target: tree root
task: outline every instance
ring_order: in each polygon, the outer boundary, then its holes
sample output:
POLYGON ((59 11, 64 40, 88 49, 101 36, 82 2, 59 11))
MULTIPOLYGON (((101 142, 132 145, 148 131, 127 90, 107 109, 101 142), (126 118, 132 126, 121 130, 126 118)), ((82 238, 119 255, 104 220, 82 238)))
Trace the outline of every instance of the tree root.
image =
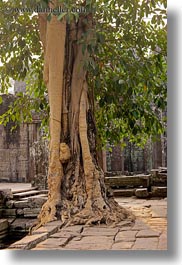
POLYGON ((38 214, 38 219, 36 224, 35 224, 30 228, 29 233, 30 234, 34 231, 36 230, 47 223, 57 220, 56 215, 56 202, 55 202, 48 200, 43 206, 39 215, 38 214))
POLYGON ((130 212, 119 205, 113 200, 114 203, 110 202, 112 206, 102 210, 98 208, 93 209, 92 207, 85 208, 83 209, 78 213, 71 218, 66 225, 66 226, 75 225, 90 225, 88 226, 104 224, 111 226, 115 226, 122 221, 127 220, 131 222, 135 222, 135 216, 130 212))

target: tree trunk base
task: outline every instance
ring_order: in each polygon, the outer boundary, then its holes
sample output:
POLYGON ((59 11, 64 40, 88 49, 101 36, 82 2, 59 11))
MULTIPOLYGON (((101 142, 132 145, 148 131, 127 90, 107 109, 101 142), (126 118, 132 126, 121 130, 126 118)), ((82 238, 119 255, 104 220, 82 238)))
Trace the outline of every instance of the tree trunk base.
POLYGON ((73 181, 68 175, 63 178, 64 185, 61 191, 61 201, 54 201, 49 198, 47 202, 43 206, 41 211, 38 217, 38 222, 36 226, 32 227, 32 230, 35 230, 49 222, 59 220, 66 226, 79 225, 86 225, 91 226, 104 224, 108 226, 116 226, 122 221, 126 220, 132 222, 135 220, 135 216, 128 210, 119 205, 114 199, 113 197, 107 197, 106 194, 107 192, 103 180, 104 175, 102 171, 100 172, 96 170, 95 176, 92 187, 92 196, 90 199, 86 194, 86 189, 84 186, 85 184, 83 176, 78 176, 77 181, 73 181), (98 179, 98 174, 103 177, 98 179), (97 183, 99 180, 99 185, 97 183))

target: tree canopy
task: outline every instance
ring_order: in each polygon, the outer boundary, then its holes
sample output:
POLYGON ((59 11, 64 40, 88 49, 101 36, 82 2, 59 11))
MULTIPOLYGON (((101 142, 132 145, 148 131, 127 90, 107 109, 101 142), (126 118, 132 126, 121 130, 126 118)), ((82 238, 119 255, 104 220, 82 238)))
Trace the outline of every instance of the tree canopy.
MULTIPOLYGON (((166 78, 167 66, 166 55, 167 51, 166 0, 153 0, 141 1, 133 0, 111 1, 99 0, 93 1, 89 0, 85 1, 62 1, 66 7, 66 12, 56 13, 60 20, 65 16, 69 24, 72 19, 78 20, 79 13, 72 10, 75 6, 79 9, 84 3, 87 8, 87 12, 93 12, 94 23, 89 44, 87 40, 87 33, 81 36, 79 41, 82 45, 82 52, 89 51, 89 59, 83 64, 88 70, 88 78, 90 86, 94 89, 95 112, 99 137, 103 145, 108 141, 112 143, 117 143, 126 138, 139 144, 143 144, 150 136, 154 137, 165 130, 166 117, 161 118, 161 113, 166 110, 167 98, 167 83, 166 78)), ((10 86, 10 80, 25 80, 27 85, 26 93, 18 93, 16 101, 10 106, 9 110, 0 117, 0 123, 6 124, 10 121, 16 122, 30 121, 33 110, 40 114, 43 126, 47 124, 49 109, 47 102, 47 91, 43 79, 43 51, 39 36, 38 23, 38 15, 35 11, 37 7, 46 8, 49 1, 14 0, 16 1, 0 1, 0 8, 2 12, 0 19, 0 85, 1 93, 7 93, 10 86)), ((51 19, 51 12, 47 19, 51 19)))

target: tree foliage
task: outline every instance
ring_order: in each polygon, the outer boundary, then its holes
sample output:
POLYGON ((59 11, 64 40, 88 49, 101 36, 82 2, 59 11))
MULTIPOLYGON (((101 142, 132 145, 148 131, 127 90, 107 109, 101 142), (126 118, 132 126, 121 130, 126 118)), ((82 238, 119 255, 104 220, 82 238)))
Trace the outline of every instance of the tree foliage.
MULTIPOLYGON (((85 3, 88 10, 93 12, 95 24, 90 42, 86 43, 87 33, 79 40, 82 45, 82 52, 89 51, 89 60, 83 63, 89 72, 88 76, 90 87, 94 88, 95 112, 99 137, 104 145, 108 141, 112 143, 119 142, 125 137, 139 144, 143 144, 150 135, 155 136, 163 132, 165 128, 165 120, 161 120, 161 113, 166 110, 167 95, 166 74, 167 69, 166 54, 166 0, 149 0, 145 1, 129 0, 115 1, 95 0, 97 1, 87 0, 85 3)), ((43 80, 43 53, 38 30, 37 13, 25 12, 20 12, 22 7, 28 8, 47 7, 48 1, 15 0, 17 1, 0 1, 0 8, 2 12, 0 19, 0 85, 2 93, 8 92, 11 79, 18 80, 25 80, 27 84, 26 94, 19 93, 17 99, 10 107, 9 111, 0 117, 0 122, 5 124, 10 121, 30 121, 33 110, 39 113, 45 126, 48 115, 47 92, 43 80)), ((73 19, 78 20, 79 14, 72 11, 76 1, 58 1, 67 7, 67 11, 57 14, 60 20, 65 16, 69 23, 73 19)), ((81 7, 84 1, 77 1, 77 6, 81 7)), ((51 12, 47 19, 51 19, 51 12)))

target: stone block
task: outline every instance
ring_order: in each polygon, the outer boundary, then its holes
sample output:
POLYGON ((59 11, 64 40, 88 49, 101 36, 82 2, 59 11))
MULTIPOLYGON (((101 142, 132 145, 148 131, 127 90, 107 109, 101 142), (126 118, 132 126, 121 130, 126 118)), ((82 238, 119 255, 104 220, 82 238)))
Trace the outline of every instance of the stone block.
POLYGON ((134 244, 134 242, 116 242, 118 243, 114 243, 112 246, 112 250, 131 250, 131 249, 134 244))
POLYGON ((122 176, 106 177, 105 180, 106 185, 110 187, 148 187, 149 185, 149 181, 150 175, 137 175, 133 176, 122 176))
POLYGON ((0 157, 1 165, 3 164, 1 163, 8 162, 9 162, 10 158, 9 151, 9 149, 0 149, 0 157))
POLYGON ((167 216, 167 208, 163 207, 165 206, 162 206, 158 205, 160 206, 156 205, 155 206, 151 206, 152 213, 152 217, 155 218, 166 218, 167 216))
POLYGON ((10 231, 14 232, 18 232, 16 231, 24 233, 29 232, 29 228, 33 225, 35 224, 36 220, 34 219, 17 218, 14 222, 11 223, 10 227, 10 231))
POLYGON ((40 244, 39 243, 37 247, 47 249, 54 249, 65 246, 67 243, 69 239, 67 238, 49 238, 47 239, 41 243, 40 244))
POLYGON ((120 242, 122 241, 127 242, 131 242, 135 241, 136 238, 135 237, 137 233, 137 231, 122 231, 118 233, 115 238, 115 242, 120 242))
POLYGON ((153 197, 167 197, 167 187, 160 187, 152 186, 151 189, 151 193, 153 197))
POLYGON ((142 188, 140 189, 136 189, 135 192, 136 197, 141 198, 145 198, 149 197, 149 193, 147 189, 148 188, 142 188))
POLYGON ((89 228, 84 228, 83 233, 82 231, 82 236, 115 236, 119 230, 118 228, 114 228, 102 227, 87 227, 89 228))
POLYGON ((155 237, 151 237, 153 238, 137 238, 134 245, 133 244, 132 250, 157 250, 158 248, 158 243, 159 239, 155 237))
POLYGON ((160 233, 157 231, 156 231, 149 229, 144 229, 146 230, 142 230, 137 233, 136 238, 148 238, 151 237, 149 238, 154 237, 159 237, 160 233))
POLYGON ((18 209, 27 208, 31 207, 30 206, 29 202, 27 201, 29 200, 23 200, 21 201, 15 201, 14 203, 14 207, 18 209))
POLYGON ((11 170, 11 165, 9 161, 7 162, 3 161, 2 163, 1 161, 1 171, 3 171, 10 172, 11 170))
POLYGON ((24 214, 24 210, 22 209, 17 209, 17 216, 20 217, 18 216, 23 216, 24 214))
POLYGON ((1 189, 0 192, 0 202, 1 200, 4 204, 7 200, 11 200, 13 197, 13 195, 11 189, 1 189))
POLYGON ((29 208, 25 208, 24 211, 24 217, 35 218, 36 218, 39 213, 40 213, 41 209, 42 208, 33 208, 35 209, 29 208))
POLYGON ((5 171, 1 171, 1 168, 0 170, 0 182, 9 182, 11 177, 11 172, 5 171))
POLYGON ((113 244, 113 237, 111 236, 88 236, 82 238, 78 241, 76 238, 74 241, 74 239, 69 242, 64 248, 66 250, 103 250, 107 250, 111 249, 111 248, 113 244))
POLYGON ((28 198, 28 201, 30 208, 36 208, 34 207, 41 208, 43 204, 47 201, 47 198, 45 197, 39 197, 35 198, 28 198))
POLYGON ((16 215, 16 209, 3 209, 2 212, 2 216, 7 217, 17 216, 16 215))
POLYGON ((39 243, 47 239, 47 233, 43 233, 41 234, 31 235, 27 236, 20 240, 9 246, 9 249, 21 249, 28 250, 34 247, 39 243))
POLYGON ((6 205, 7 208, 12 209, 14 206, 14 201, 12 200, 8 200, 5 205, 6 205))
POLYGON ((18 151, 18 160, 21 161, 27 161, 28 159, 28 149, 26 148, 20 148, 18 151))
POLYGON ((83 230, 83 226, 79 225, 74 225, 76 226, 72 226, 64 227, 60 230, 62 231, 66 232, 64 231, 71 232, 75 232, 79 233, 83 230))
POLYGON ((130 197, 134 195, 135 193, 135 189, 117 189, 113 190, 113 192, 115 197, 119 196, 122 197, 120 196, 126 197, 130 197))
POLYGON ((145 223, 144 221, 137 219, 136 218, 135 225, 130 229, 135 231, 139 230, 137 231, 141 230, 145 230, 143 229, 147 230, 150 226, 145 223))
POLYGON ((32 232, 32 235, 44 233, 47 233, 49 237, 50 236, 52 235, 54 237, 55 234, 57 234, 59 227, 57 226, 45 226, 41 227, 38 229, 32 232))
POLYGON ((167 234, 163 233, 160 237, 159 240, 158 249, 161 250, 167 250, 168 249, 167 234))
POLYGON ((8 229, 9 225, 8 220, 6 219, 0 219, 0 232, 5 230, 8 229))

